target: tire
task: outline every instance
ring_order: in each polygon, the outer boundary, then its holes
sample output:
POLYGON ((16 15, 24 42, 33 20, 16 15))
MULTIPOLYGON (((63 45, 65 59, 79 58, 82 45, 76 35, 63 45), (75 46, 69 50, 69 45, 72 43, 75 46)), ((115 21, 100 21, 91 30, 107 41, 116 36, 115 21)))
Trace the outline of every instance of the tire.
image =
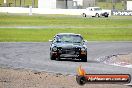
POLYGON ((107 16, 104 17, 108 18, 108 14, 107 16))
POLYGON ((51 60, 56 60, 56 58, 54 58, 51 54, 50 57, 51 60))
POLYGON ((97 14, 96 12, 95 17, 100 17, 98 13, 97 14))
POLYGON ((108 17, 109 15, 106 11, 104 14, 104 17, 108 17))
POLYGON ((54 58, 53 56, 50 52, 50 60, 56 60, 55 56, 54 58))
POLYGON ((60 57, 59 57, 55 59, 57 60, 55 61, 60 61, 60 57))
POLYGON ((87 62, 87 56, 86 56, 82 58, 81 59, 82 62, 87 62))
POLYGON ((84 17, 86 17, 86 14, 84 13, 81 15, 84 17))
POLYGON ((83 76, 78 76, 77 74, 76 79, 77 83, 80 85, 84 85, 86 82, 86 78, 83 76))

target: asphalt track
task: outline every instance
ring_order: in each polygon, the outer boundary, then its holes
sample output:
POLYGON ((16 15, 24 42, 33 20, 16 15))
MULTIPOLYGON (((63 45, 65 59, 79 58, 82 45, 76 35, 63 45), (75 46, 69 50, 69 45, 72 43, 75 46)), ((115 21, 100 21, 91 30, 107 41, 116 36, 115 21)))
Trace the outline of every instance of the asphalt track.
POLYGON ((80 64, 88 73, 97 73, 95 74, 104 73, 126 73, 132 74, 132 68, 127 68, 109 65, 107 65, 103 63, 98 62, 97 59, 105 56, 121 54, 125 54, 132 53, 132 42, 88 42, 87 46, 88 48, 88 62, 81 62, 74 60, 69 60, 55 61, 51 61, 49 57, 49 50, 50 42, 37 42, 39 43, 31 42, 33 43, 27 42, 23 43, 19 42, 5 43, 7 42, 1 42, 0 45, 0 67, 8 67, 18 69, 18 68, 23 69, 29 69, 39 71, 44 71, 58 73, 64 74, 68 74, 75 75, 76 73, 77 68, 80 64))

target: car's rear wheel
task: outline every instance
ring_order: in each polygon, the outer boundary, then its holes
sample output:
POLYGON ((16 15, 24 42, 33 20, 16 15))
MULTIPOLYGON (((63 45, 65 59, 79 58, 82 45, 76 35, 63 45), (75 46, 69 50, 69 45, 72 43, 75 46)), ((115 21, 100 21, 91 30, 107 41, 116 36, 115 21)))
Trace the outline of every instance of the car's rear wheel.
POLYGON ((106 12, 104 13, 104 17, 108 17, 109 14, 106 12))
POLYGON ((108 15, 104 16, 107 17, 108 17, 108 15))

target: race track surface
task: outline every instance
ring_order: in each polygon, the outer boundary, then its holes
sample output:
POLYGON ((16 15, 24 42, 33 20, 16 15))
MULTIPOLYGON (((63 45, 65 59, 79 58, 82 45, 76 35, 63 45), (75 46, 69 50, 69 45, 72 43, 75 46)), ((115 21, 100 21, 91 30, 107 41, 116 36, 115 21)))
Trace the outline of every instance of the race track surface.
POLYGON ((66 60, 58 61, 50 60, 49 56, 49 52, 50 42, 36 42, 38 43, 32 42, 34 43, 28 42, 23 43, 19 42, 14 42, 10 43, 2 42, 0 44, 0 67, 8 67, 18 69, 18 68, 23 69, 28 69, 40 71, 54 72, 55 73, 68 74, 75 75, 76 73, 77 67, 79 67, 79 65, 83 65, 82 66, 87 72, 88 73, 96 74, 101 73, 109 73, 107 74, 113 73, 117 73, 115 74, 122 73, 132 74, 132 68, 127 68, 109 65, 102 63, 98 62, 97 59, 106 56, 120 54, 125 54, 132 53, 132 42, 88 42, 87 46, 88 48, 88 62, 82 62, 71 60, 66 60))

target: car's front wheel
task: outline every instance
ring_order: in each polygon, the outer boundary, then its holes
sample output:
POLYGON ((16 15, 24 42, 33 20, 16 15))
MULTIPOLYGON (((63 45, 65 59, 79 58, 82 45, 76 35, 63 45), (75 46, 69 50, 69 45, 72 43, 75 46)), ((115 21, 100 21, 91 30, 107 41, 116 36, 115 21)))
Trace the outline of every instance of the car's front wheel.
POLYGON ((98 13, 97 14, 96 12, 95 17, 100 17, 98 13))
POLYGON ((50 56, 51 61, 52 60, 54 60, 57 59, 52 56, 50 56))
POLYGON ((84 13, 81 15, 84 17, 88 16, 84 13))
POLYGON ((56 61, 60 61, 60 57, 58 57, 57 56, 56 61))
POLYGON ((52 60, 56 60, 56 59, 51 53, 50 55, 50 59, 52 60))
POLYGON ((82 62, 87 62, 87 56, 83 57, 81 59, 82 62))

